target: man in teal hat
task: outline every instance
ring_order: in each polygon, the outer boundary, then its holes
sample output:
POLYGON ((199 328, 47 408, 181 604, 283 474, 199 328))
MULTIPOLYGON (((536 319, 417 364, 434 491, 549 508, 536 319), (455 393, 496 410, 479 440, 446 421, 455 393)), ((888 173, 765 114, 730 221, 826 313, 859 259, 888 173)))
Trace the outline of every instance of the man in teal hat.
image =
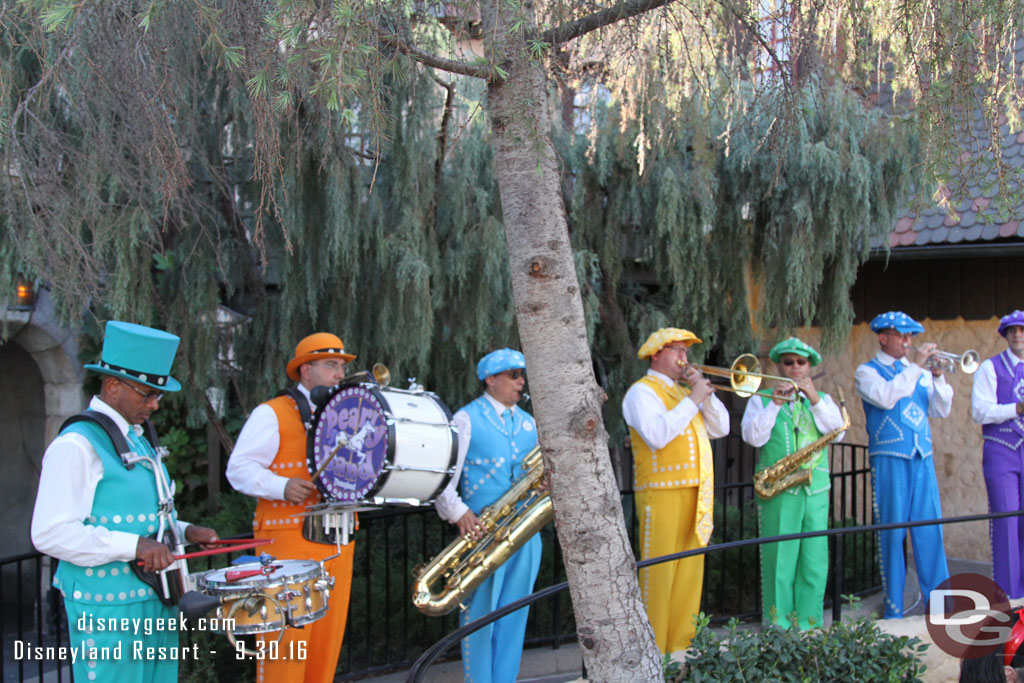
MULTIPOLYGON (((769 354, 780 375, 794 381, 799 392, 789 382, 775 387, 771 396, 754 396, 748 401, 741 425, 743 441, 761 449, 756 469, 760 472, 787 456, 817 441, 825 434, 842 428, 844 422, 840 409, 828 395, 816 389, 809 369, 821 363, 821 356, 816 350, 798 338, 792 337, 774 345, 769 354)), ((798 628, 805 630, 822 625, 823 602, 828 572, 828 540, 824 537, 817 537, 761 545, 763 609, 763 619, 788 629, 791 615, 796 614, 798 628)), ((827 527, 830 483, 827 446, 822 446, 803 467, 812 471, 809 483, 789 487, 771 499, 758 498, 760 536, 771 536, 823 530, 827 527)))
MULTIPOLYGON (((878 335, 879 351, 871 360, 859 366, 855 373, 856 386, 864 407, 868 437, 876 523, 894 523, 942 518, 938 487, 932 456, 932 444, 929 417, 948 417, 952 406, 953 388, 944 380, 942 368, 929 362, 936 352, 936 344, 926 343, 915 349, 911 344, 912 336, 924 331, 923 326, 901 311, 892 311, 875 316, 869 328, 878 335)), ((884 593, 884 618, 903 617, 903 599, 906 576, 904 545, 907 529, 879 531, 880 562, 884 593)), ((911 527, 910 533, 919 582, 924 602, 939 584, 949 577, 941 525, 911 527)))
MULTIPOLYGON (((164 392, 181 389, 170 372, 179 341, 176 335, 130 323, 110 321, 106 326, 101 362, 84 366, 103 375, 99 395, 93 397, 88 407, 123 438, 131 452, 123 460, 109 434, 99 423, 88 420, 67 423, 45 452, 31 528, 32 541, 37 549, 60 560, 53 584, 63 595, 69 626, 70 645, 78 651, 72 667, 77 681, 177 681, 178 631, 173 628, 178 609, 164 604, 149 585, 136 576, 129 563, 139 562, 146 571, 157 572, 173 564, 171 548, 153 537, 161 525, 158 485, 153 466, 159 459, 142 426, 158 407, 164 392), (141 629, 122 629, 122 624, 141 624, 141 629), (137 456, 145 460, 131 462, 137 456)), ((193 544, 209 545, 218 539, 214 530, 174 520, 179 534, 193 544)), ((171 481, 162 465, 164 482, 171 481)))

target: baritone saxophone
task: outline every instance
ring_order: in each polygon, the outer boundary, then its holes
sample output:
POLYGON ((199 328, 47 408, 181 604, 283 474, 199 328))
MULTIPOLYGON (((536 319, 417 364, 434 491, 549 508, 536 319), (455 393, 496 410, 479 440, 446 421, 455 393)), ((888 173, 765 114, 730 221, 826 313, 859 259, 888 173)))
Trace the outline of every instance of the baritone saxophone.
POLYGON ((813 471, 802 466, 813 459, 816 452, 833 441, 844 431, 849 428, 850 422, 842 389, 837 390, 843 422, 841 427, 825 434, 815 441, 784 457, 772 465, 754 474, 754 489, 759 497, 766 500, 772 498, 791 487, 810 483, 813 471))
POLYGON ((549 492, 539 490, 544 473, 540 448, 536 447, 526 455, 522 467, 527 471, 505 494, 480 514, 479 520, 486 530, 478 541, 459 537, 425 566, 415 569, 412 599, 417 609, 428 616, 442 616, 454 610, 492 573, 552 519, 553 511, 549 492))

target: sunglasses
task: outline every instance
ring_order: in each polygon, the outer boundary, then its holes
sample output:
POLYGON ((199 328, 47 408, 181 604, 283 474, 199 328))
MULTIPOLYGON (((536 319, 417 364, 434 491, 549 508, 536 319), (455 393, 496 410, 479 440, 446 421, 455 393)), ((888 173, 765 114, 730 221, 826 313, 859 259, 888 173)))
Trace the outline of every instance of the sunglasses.
POLYGON ((799 358, 795 359, 789 358, 782 361, 782 364, 787 367, 795 365, 799 365, 801 366, 806 365, 810 362, 805 358, 799 358))
POLYGON ((152 400, 160 401, 164 397, 164 392, 158 391, 152 391, 146 392, 123 380, 120 382, 134 391, 141 396, 147 401, 152 400))
POLYGON ((514 370, 509 370, 502 373, 512 380, 517 380, 526 376, 525 370, 517 369, 512 369, 514 370))

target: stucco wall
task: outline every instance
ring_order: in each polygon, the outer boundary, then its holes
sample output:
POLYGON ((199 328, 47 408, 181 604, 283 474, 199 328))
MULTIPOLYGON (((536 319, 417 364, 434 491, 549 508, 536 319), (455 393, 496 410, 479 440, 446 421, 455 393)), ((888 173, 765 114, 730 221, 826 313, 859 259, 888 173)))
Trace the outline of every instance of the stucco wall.
MULTIPOLYGON (((949 418, 931 420, 936 471, 944 517, 987 512, 987 497, 981 469, 982 440, 979 426, 970 417, 970 399, 973 377, 959 372, 946 377, 954 389, 953 407, 949 418)), ((878 351, 877 335, 864 323, 853 327, 848 343, 842 351, 824 354, 824 362, 816 371, 824 371, 826 375, 815 381, 818 388, 834 396, 837 387, 844 389, 852 427, 844 439, 849 443, 866 444, 865 417, 854 383, 854 372, 857 366, 870 358, 878 351)), ((942 350, 960 353, 968 349, 978 350, 983 360, 1005 349, 1005 341, 997 334, 998 318, 985 321, 938 321, 922 320, 926 332, 915 337, 915 343, 934 342, 942 350)), ((948 556, 989 562, 991 558, 987 523, 969 523, 946 526, 945 544, 948 556)), ((819 349, 820 331, 813 328, 797 331, 799 336, 819 349)))

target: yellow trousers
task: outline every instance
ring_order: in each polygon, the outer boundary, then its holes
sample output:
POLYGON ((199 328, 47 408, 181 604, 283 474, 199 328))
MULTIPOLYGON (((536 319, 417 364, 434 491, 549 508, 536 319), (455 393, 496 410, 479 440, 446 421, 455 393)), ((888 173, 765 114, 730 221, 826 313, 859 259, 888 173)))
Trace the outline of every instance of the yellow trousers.
MULTIPOLYGON (((338 557, 325 563, 326 570, 336 581, 329 595, 328 608, 324 617, 301 628, 287 628, 275 651, 266 649, 269 644, 264 645, 265 656, 257 662, 257 679, 258 683, 328 683, 334 679, 347 619, 354 550, 354 541, 343 547, 338 557)), ((285 530, 277 531, 261 530, 256 534, 261 538, 272 538, 274 544, 260 548, 280 559, 309 560, 321 560, 337 552, 337 546, 310 542, 301 537, 301 530, 285 530)), ((279 635, 275 632, 259 638, 273 641, 279 635)))
MULTIPOLYGON (((640 570, 639 580, 643 598, 659 649, 665 654, 688 648, 696 630, 694 619, 700 608, 703 581, 704 559, 702 555, 657 565, 640 570)), ((640 525, 641 560, 702 547, 694 528, 698 488, 688 488, 637 492, 635 497, 640 525)))

